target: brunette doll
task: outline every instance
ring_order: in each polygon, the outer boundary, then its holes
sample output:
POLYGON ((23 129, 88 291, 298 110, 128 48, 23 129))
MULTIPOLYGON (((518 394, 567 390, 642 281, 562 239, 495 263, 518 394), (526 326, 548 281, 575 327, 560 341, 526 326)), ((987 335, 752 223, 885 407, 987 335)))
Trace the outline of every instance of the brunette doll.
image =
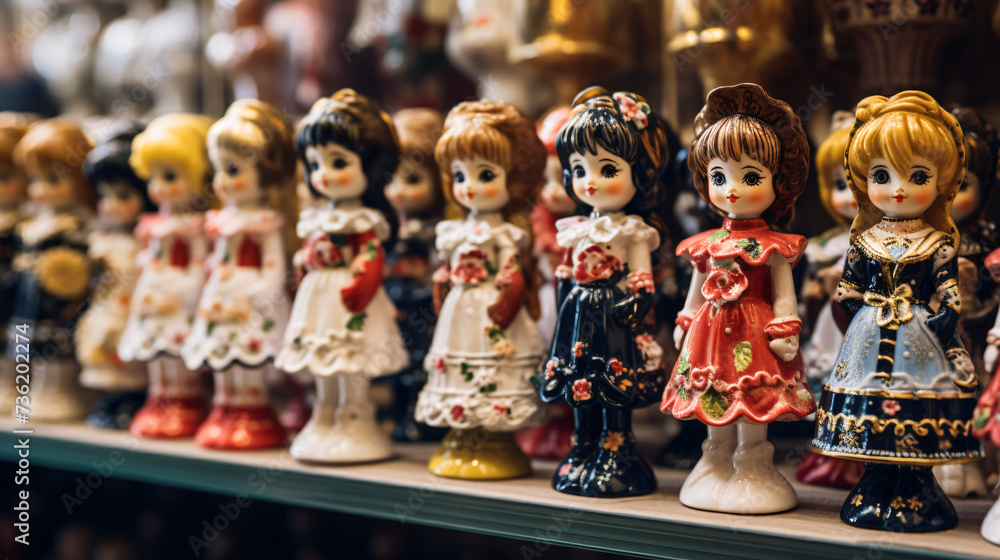
POLYGON ((75 419, 83 416, 90 405, 90 396, 81 390, 78 379, 79 367, 74 356, 73 336, 77 322, 90 294, 91 262, 87 255, 87 225, 94 198, 82 170, 83 161, 93 147, 79 126, 66 119, 51 119, 32 125, 15 148, 15 160, 28 176, 28 194, 35 207, 35 215, 19 224, 16 229, 18 246, 13 265, 19 275, 17 291, 7 336, 7 355, 21 364, 30 361, 31 390, 29 407, 32 421, 54 421, 75 419))
POLYGON ((118 356, 125 361, 136 360, 147 364, 149 387, 146 403, 135 416, 130 429, 133 434, 146 437, 172 438, 192 436, 208 412, 201 374, 184 366, 180 352, 195 319, 198 300, 204 280, 204 261, 208 246, 203 231, 204 211, 208 206, 206 191, 210 170, 205 141, 211 119, 191 114, 169 114, 153 120, 132 142, 132 151, 129 161, 137 176, 147 181, 149 196, 158 207, 157 213, 142 215, 135 233, 145 247, 139 258, 140 273, 129 307, 129 319, 118 346, 118 356))
POLYGON ((384 284, 387 293, 399 312, 398 323, 410 360, 406 369, 391 378, 394 402, 388 412, 394 440, 402 441, 440 440, 445 431, 415 421, 414 412, 418 396, 426 380, 423 363, 431 344, 436 315, 433 304, 431 276, 436 264, 433 256, 434 228, 444 215, 444 196, 441 190, 441 176, 433 156, 435 146, 443 130, 444 116, 432 109, 402 109, 392 117, 398 133, 401 160, 392 180, 385 188, 387 198, 400 217, 399 239, 387 256, 389 268, 384 284))
MULTIPOLYGON (((14 148, 27 129, 27 119, 18 113, 4 112, 0 114, 0 327, 3 333, 7 333, 16 296, 17 284, 17 275, 13 268, 13 261, 17 245, 16 226, 26 217, 25 208, 28 179, 22 168, 14 162, 14 148)), ((4 352, 0 356, 0 414, 8 415, 15 405, 15 399, 19 394, 15 392, 16 362, 4 352)))
POLYGON ((680 419, 696 419, 709 426, 702 456, 680 490, 680 502, 693 508, 734 513, 772 513, 791 509, 798 501, 794 490, 773 465, 773 447, 766 439, 767 423, 779 420, 799 420, 813 411, 815 403, 808 386, 797 336, 801 328, 791 270, 803 254, 806 243, 804 237, 771 231, 771 226, 788 213, 805 186, 808 172, 808 143, 799 121, 789 105, 771 97, 755 83, 713 89, 695 121, 695 134, 687 160, 699 193, 713 210, 725 217, 722 228, 701 233, 678 244, 677 255, 691 258, 696 267, 685 307, 677 316, 674 338, 680 353, 660 409, 680 419))
POLYGON ((965 174, 965 151, 958 121, 924 92, 906 91, 889 98, 874 95, 859 103, 847 150, 847 179, 861 210, 851 229, 851 244, 836 298, 851 320, 841 350, 820 400, 812 448, 825 455, 865 462, 865 473, 842 506, 841 521, 857 527, 905 532, 925 532, 953 528, 958 522, 954 507, 933 476, 930 466, 971 461, 981 456, 980 447, 971 432, 978 383, 970 358, 956 335, 961 304, 957 282, 956 254, 960 236, 948 212, 965 174))
POLYGON ((76 355, 82 367, 80 385, 101 392, 101 398, 86 419, 89 424, 98 428, 127 429, 144 400, 147 377, 145 364, 138 362, 123 362, 116 350, 128 319, 130 301, 138 275, 137 258, 142 246, 133 231, 141 213, 150 211, 154 208, 147 194, 146 182, 138 177, 129 164, 132 140, 143 128, 130 123, 124 123, 110 133, 88 156, 84 163, 84 174, 97 195, 98 227, 89 236, 89 254, 99 275, 99 283, 91 303, 76 332, 76 355))
POLYGON ((224 208, 206 213, 205 232, 216 244, 206 266, 210 269, 193 325, 180 354, 191 371, 207 365, 214 373, 215 391, 211 413, 195 434, 196 444, 221 449, 256 449, 281 445, 287 437, 270 403, 265 375, 281 346, 290 306, 286 285, 286 253, 283 239, 284 217, 278 202, 292 200, 294 153, 291 125, 282 112, 267 103, 255 100, 240 100, 231 105, 224 117, 210 127, 207 137, 208 155, 214 169, 213 190, 224 208))
POLYGON ((394 246, 398 230, 397 216, 385 197, 384 189, 399 164, 399 148, 392 120, 371 99, 346 88, 317 101, 298 127, 295 146, 305 167, 305 179, 313 194, 327 204, 302 211, 296 230, 305 243, 296 258, 302 264, 299 285, 276 366, 289 373, 306 371, 316 378, 317 396, 312 417, 292 443, 291 454, 301 460, 334 463, 382 460, 391 456, 391 442, 376 424, 374 407, 368 397, 369 379, 398 372, 409 363, 396 319, 396 310, 382 286, 385 247, 394 246))
POLYGON ((530 120, 509 103, 482 100, 461 103, 450 111, 435 153, 446 195, 468 211, 467 219, 442 221, 436 228, 436 246, 445 263, 435 274, 435 303, 440 312, 433 341, 424 365, 430 375, 417 403, 416 420, 435 426, 452 428, 428 465, 435 475, 459 478, 496 479, 527 475, 532 471, 528 460, 516 443, 512 432, 522 427, 535 425, 543 418, 532 381, 542 357, 543 348, 535 322, 537 315, 531 260, 531 237, 525 204, 536 198, 543 181, 545 151, 530 120))
POLYGON ((561 492, 599 497, 611 497, 648 494, 656 489, 656 480, 650 467, 639 453, 631 427, 632 409, 651 405, 659 395, 665 380, 661 362, 662 351, 643 322, 653 303, 652 254, 660 248, 662 229, 651 213, 663 200, 662 174, 671 157, 666 141, 665 126, 642 97, 630 92, 610 93, 600 88, 589 88, 576 97, 572 116, 559 132, 556 141, 565 192, 590 216, 560 219, 557 238, 564 255, 556 270, 559 316, 551 354, 545 366, 540 395, 548 402, 565 401, 574 408, 575 429, 572 447, 555 474, 552 485, 561 492))

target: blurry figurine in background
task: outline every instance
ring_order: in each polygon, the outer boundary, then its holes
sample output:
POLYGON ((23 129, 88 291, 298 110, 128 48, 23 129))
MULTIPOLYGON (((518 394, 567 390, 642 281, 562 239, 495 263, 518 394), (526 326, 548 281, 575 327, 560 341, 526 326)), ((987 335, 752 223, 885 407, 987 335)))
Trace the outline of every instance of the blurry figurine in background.
POLYGON ((713 89, 696 119, 688 163, 701 197, 725 219, 722 228, 704 232, 679 243, 676 253, 694 261, 696 269, 684 309, 677 315, 674 337, 680 353, 660 409, 680 419, 695 419, 708 425, 708 436, 703 445, 703 454, 680 490, 680 502, 691 508, 742 514, 777 513, 797 505, 795 490, 774 467, 772 446, 766 439, 768 422, 799 420, 811 413, 816 405, 808 385, 798 339, 801 328, 791 270, 804 254, 806 239, 770 229, 789 212, 807 184, 809 147, 798 118, 787 103, 772 98, 756 83, 713 89))
POLYGON ((552 349, 541 380, 541 397, 548 402, 565 401, 573 407, 575 430, 571 448, 553 478, 554 489, 565 493, 605 498, 648 494, 656 490, 656 479, 650 465, 640 456, 631 427, 633 409, 653 404, 663 390, 662 348, 655 342, 645 321, 654 301, 653 254, 659 250, 664 231, 654 212, 664 201, 662 175, 672 157, 666 142, 665 124, 652 110, 644 98, 634 93, 591 88, 580 93, 574 101, 572 115, 556 136, 556 146, 561 164, 563 189, 585 215, 558 220, 556 240, 562 250, 562 258, 556 269, 558 318, 552 349))
MULTIPOLYGON (((27 191, 28 178, 23 169, 15 162, 14 153, 15 147, 25 133, 28 126, 28 119, 19 113, 3 112, 0 116, 0 327, 4 333, 2 345, 6 350, 6 338, 16 297, 18 275, 12 267, 17 247, 16 226, 28 216, 27 191)), ((0 356, 0 414, 8 416, 15 407, 15 398, 20 395, 15 392, 16 365, 15 358, 4 351, 0 356)))
POLYGON ((185 367, 180 352, 195 318, 200 293, 205 279, 203 266, 208 247, 203 231, 204 211, 210 204, 207 191, 211 168, 204 143, 212 119, 200 115, 177 113, 155 118, 133 141, 130 162, 137 176, 147 181, 149 196, 159 209, 157 213, 142 215, 135 233, 145 247, 139 257, 139 276, 130 302, 129 319, 118 346, 118 356, 125 361, 135 360, 148 363, 149 387, 146 403, 135 416, 129 431, 138 436, 161 438, 187 437, 193 435, 208 411, 202 374, 185 367))
POLYGON ((545 418, 532 382, 544 352, 535 321, 538 315, 537 287, 527 205, 537 197, 543 181, 545 150, 536 133, 534 123, 509 103, 482 100, 459 104, 448 113, 444 132, 435 149, 445 194, 469 212, 465 220, 445 220, 436 227, 436 247, 445 263, 434 273, 435 305, 439 311, 437 326, 425 366, 430 376, 419 397, 415 418, 432 426, 452 428, 431 460, 428 469, 440 476, 471 479, 499 479, 530 475, 531 463, 518 446, 512 433, 520 428, 537 425, 545 418))
MULTIPOLYGON (((989 331, 988 342, 992 350, 985 358, 987 368, 992 368, 992 379, 980 398, 974 413, 972 426, 974 435, 982 440, 994 449, 1000 447, 1000 360, 997 360, 997 349, 1000 345, 1000 317, 998 317, 996 325, 989 331)), ((981 533, 984 538, 995 544, 1000 545, 1000 499, 989 511, 982 525, 981 533)), ((994 282, 1000 283, 1000 249, 995 249, 985 260, 984 265, 991 275, 994 282)))

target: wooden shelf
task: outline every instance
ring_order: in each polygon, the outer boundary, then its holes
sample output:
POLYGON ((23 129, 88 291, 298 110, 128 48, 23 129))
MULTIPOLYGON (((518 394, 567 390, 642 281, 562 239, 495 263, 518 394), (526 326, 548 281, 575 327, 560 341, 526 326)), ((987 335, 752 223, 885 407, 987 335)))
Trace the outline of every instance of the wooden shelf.
MULTIPOLYGON (((646 497, 602 500, 567 496, 552 490, 549 484, 555 463, 538 461, 532 478, 491 482, 474 482, 437 478, 425 469, 433 445, 400 445, 398 457, 388 462, 342 467, 307 465, 293 460, 284 449, 258 452, 220 452, 200 449, 190 441, 138 440, 120 432, 100 431, 78 424, 32 425, 30 464, 87 473, 98 472, 93 463, 119 463, 110 476, 233 496, 244 494, 257 499, 438 527, 502 536, 525 541, 526 550, 542 552, 552 544, 651 558, 776 558, 831 559, 1000 558, 1000 549, 980 538, 979 526, 993 500, 956 500, 961 522, 958 529, 939 533, 906 535, 855 529, 841 523, 837 514, 847 492, 795 484, 801 502, 796 509, 782 514, 765 516, 738 516, 692 510, 681 505, 676 496, 687 472, 657 468, 660 490, 646 497)), ((25 427, 3 419, 0 423, 0 460, 15 461, 13 429, 25 427)))

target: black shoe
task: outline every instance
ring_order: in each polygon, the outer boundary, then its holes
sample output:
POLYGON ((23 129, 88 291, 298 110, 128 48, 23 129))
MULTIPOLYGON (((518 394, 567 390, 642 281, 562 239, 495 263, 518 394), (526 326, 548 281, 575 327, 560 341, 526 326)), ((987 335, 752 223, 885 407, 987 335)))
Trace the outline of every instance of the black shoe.
POLYGON ((137 392, 113 393, 106 393, 101 396, 86 419, 88 425, 101 429, 111 429, 128 430, 134 416, 144 403, 146 398, 146 391, 135 391, 137 392))
POLYGON ((702 443, 707 437, 707 426, 699 421, 680 421, 681 429, 677 436, 664 446, 660 451, 654 462, 658 465, 670 468, 687 469, 692 469, 702 455, 702 443))
POLYGON ((957 513, 951 501, 937 482, 930 467, 899 466, 898 476, 884 520, 884 529, 888 531, 914 533, 940 531, 956 527, 958 523, 957 513))
POLYGON ((570 451, 566 458, 561 462, 554 475, 552 484, 554 489, 560 492, 577 495, 583 495, 582 485, 589 472, 587 468, 588 462, 595 456, 597 448, 595 438, 589 438, 585 439, 576 434, 570 451))
POLYGON ((846 524, 861 528, 880 530, 884 528, 884 521, 898 475, 898 466, 875 463, 865 463, 865 471, 861 478, 849 495, 841 510, 841 520, 846 524))
POLYGON ((605 431, 602 435, 601 442, 596 454, 588 464, 588 476, 584 479, 583 494, 592 497, 620 497, 646 495, 656 491, 657 483, 655 476, 650 466, 639 453, 635 443, 635 438, 632 432, 605 431))

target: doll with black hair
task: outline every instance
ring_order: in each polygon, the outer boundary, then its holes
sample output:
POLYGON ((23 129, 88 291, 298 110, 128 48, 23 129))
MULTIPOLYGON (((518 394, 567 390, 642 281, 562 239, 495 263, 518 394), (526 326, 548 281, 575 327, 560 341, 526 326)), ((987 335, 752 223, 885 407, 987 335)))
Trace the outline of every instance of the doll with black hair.
POLYGON ((665 379, 661 362, 662 352, 645 321, 654 299, 653 256, 661 247, 662 226, 653 213, 664 198, 662 175, 671 157, 664 124, 641 96, 628 92, 612 93, 593 87, 578 95, 571 115, 556 139, 566 193, 589 215, 558 220, 556 241, 563 249, 563 259, 556 269, 558 320, 550 357, 545 365, 540 395, 547 402, 565 401, 574 407, 575 428, 572 449, 558 468, 552 483, 558 492, 598 497, 616 497, 648 494, 656 490, 656 479, 650 466, 639 454, 631 427, 632 410, 653 404, 660 395, 665 379))
POLYGON ((395 128, 389 116, 371 100, 350 89, 341 89, 332 96, 318 100, 297 128, 296 148, 305 168, 305 179, 313 195, 327 203, 301 212, 296 232, 305 241, 296 258, 301 278, 276 366, 289 373, 307 372, 316 378, 317 398, 311 419, 294 440, 290 452, 296 459, 334 463, 383 460, 391 455, 391 442, 375 422, 375 409, 368 396, 369 379, 399 372, 408 364, 408 357, 396 320, 397 312, 382 286, 385 249, 394 245, 398 235, 398 219, 383 190, 398 166, 399 150, 395 128))
POLYGON ((97 226, 89 237, 89 256, 96 266, 99 280, 93 299, 76 332, 76 356, 82 367, 80 384, 101 393, 101 397, 86 419, 94 428, 127 429, 144 400, 147 375, 143 362, 124 362, 118 357, 117 346, 128 320, 129 304, 138 274, 137 257, 143 247, 133 232, 141 213, 153 211, 154 207, 148 196, 146 182, 136 175, 129 163, 132 139, 143 130, 141 126, 126 122, 112 132, 89 153, 84 163, 83 172, 97 196, 97 226))

